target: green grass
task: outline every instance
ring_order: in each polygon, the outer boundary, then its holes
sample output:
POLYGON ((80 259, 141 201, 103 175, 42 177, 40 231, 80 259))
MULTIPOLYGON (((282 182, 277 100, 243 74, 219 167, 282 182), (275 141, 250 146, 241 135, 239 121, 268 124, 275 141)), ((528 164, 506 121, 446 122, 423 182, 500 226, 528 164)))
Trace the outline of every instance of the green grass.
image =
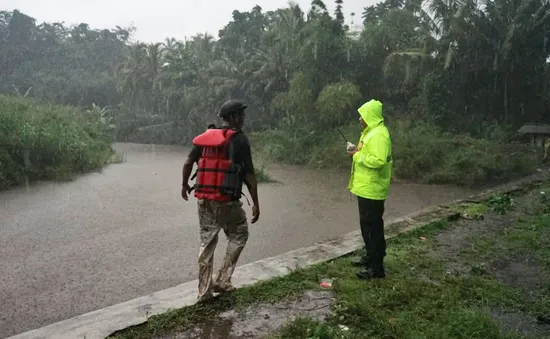
MULTIPOLYGON (((383 282, 359 283, 353 279, 352 271, 344 260, 341 264, 341 277, 335 287, 339 305, 332 319, 327 323, 323 324, 306 319, 297 319, 272 337, 273 339, 324 338, 483 338, 526 338, 514 333, 504 333, 498 323, 487 314, 486 310, 493 308, 520 311, 533 317, 550 314, 550 290, 544 285, 527 293, 500 283, 484 269, 485 263, 497 259, 525 255, 538 260, 541 264, 542 282, 550 279, 550 214, 542 212, 536 216, 519 220, 510 226, 473 239, 472 244, 456 259, 471 266, 470 276, 446 276, 440 261, 428 258, 423 254, 435 248, 433 240, 439 229, 454 225, 434 225, 394 239, 391 243, 387 266, 396 271, 391 278, 383 282), (429 239, 425 242, 416 241, 420 234, 429 239), (350 331, 341 331, 338 326, 344 324, 350 331)), ((477 212, 490 209, 472 205, 466 207, 477 212)), ((503 201, 502 196, 495 196, 490 201, 503 201)), ((503 213, 499 208, 491 212, 497 215, 503 213)), ((533 334, 533 338, 541 337, 533 334)))
POLYGON ((496 195, 498 196, 494 196, 489 199, 488 204, 492 209, 495 212, 502 215, 505 214, 512 207, 513 203, 513 199, 508 195, 496 195))
MULTIPOLYGON (((409 121, 395 119, 387 123, 392 139, 395 178, 433 184, 454 184, 464 186, 473 186, 484 183, 505 181, 534 171, 537 165, 537 154, 526 145, 511 143, 501 135, 489 136, 483 139, 448 133, 435 126, 421 123, 414 124, 409 121)), ((336 129, 331 128, 321 131, 304 127, 276 129, 251 135, 256 152, 260 152, 272 161, 285 163, 311 166, 317 168, 332 168, 349 172, 351 164, 345 150, 345 142, 336 129)), ((357 123, 339 128, 351 142, 356 143, 361 131, 357 123)))
MULTIPOLYGON (((497 232, 477 237, 472 246, 464 251, 464 255, 469 255, 470 258, 477 258, 477 260, 487 261, 494 257, 494 251, 498 252, 500 256, 527 256, 533 259, 537 259, 550 270, 550 239, 550 214, 543 214, 523 219, 512 226, 503 228, 497 232)), ((548 311, 550 312, 550 303, 548 311)))
POLYGON ((463 203, 465 204, 460 204, 450 207, 455 211, 461 213, 462 218, 471 219, 483 219, 484 215, 489 208, 487 204, 479 203, 463 203))
POLYGON ((72 107, 41 104, 30 99, 0 96, 0 190, 19 185, 27 181, 42 180, 70 180, 77 174, 101 169, 106 164, 118 161, 111 146, 112 134, 112 126, 104 111, 95 106, 91 109, 84 111, 72 107))
MULTIPOLYGON (((386 279, 369 282, 359 281, 355 276, 356 269, 351 266, 349 257, 294 271, 287 276, 274 279, 238 290, 232 297, 221 297, 206 305, 197 305, 150 318, 149 322, 116 334, 114 338, 149 338, 155 333, 183 331, 212 317, 219 312, 233 308, 239 310, 264 302, 273 303, 286 298, 296 298, 306 291, 319 289, 319 282, 326 277, 332 279, 336 302, 332 316, 327 323, 320 323, 304 318, 298 318, 273 335, 273 339, 400 338, 520 338, 512 334, 504 333, 497 322, 487 313, 487 309, 519 310, 527 314, 550 314, 550 291, 541 289, 538 301, 532 302, 520 291, 503 284, 494 277, 479 268, 484 262, 517 253, 530 253, 541 261, 546 272, 550 272, 550 215, 542 214, 514 223, 512 227, 496 233, 474 238, 473 243, 456 258, 446 258, 438 253, 436 237, 441 232, 456 226, 453 222, 437 222, 388 240, 388 254, 386 258, 386 266, 389 274, 386 279), (472 269, 469 275, 456 275, 447 273, 445 264, 447 259, 458 260, 472 269)), ((478 206, 458 207, 458 209, 482 211, 498 217, 498 212, 478 206)))

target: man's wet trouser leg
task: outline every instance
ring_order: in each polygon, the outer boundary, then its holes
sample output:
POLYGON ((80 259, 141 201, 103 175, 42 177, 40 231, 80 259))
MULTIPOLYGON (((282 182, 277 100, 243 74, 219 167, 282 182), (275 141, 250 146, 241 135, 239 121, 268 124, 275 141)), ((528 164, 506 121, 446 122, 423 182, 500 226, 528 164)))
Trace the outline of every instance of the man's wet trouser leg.
POLYGON ((248 227, 248 223, 246 218, 246 214, 242 207, 242 203, 240 201, 236 201, 227 204, 225 209, 223 211, 223 229, 228 239, 228 243, 225 257, 222 266, 217 274, 215 282, 215 291, 221 292, 233 290, 231 279, 241 253, 247 242, 249 234, 248 227))
POLYGON ((358 203, 359 207, 361 231, 366 249, 366 255, 363 259, 368 266, 366 268, 376 275, 384 275, 384 270, 383 261, 386 254, 386 243, 384 235, 384 223, 383 218, 385 200, 374 200, 358 197, 358 203))
POLYGON ((206 299, 212 295, 212 276, 214 256, 215 249, 218 241, 218 234, 221 228, 218 224, 215 210, 216 208, 211 201, 205 200, 200 200, 198 203, 198 210, 200 229, 200 249, 198 258, 199 270, 199 299, 206 299))

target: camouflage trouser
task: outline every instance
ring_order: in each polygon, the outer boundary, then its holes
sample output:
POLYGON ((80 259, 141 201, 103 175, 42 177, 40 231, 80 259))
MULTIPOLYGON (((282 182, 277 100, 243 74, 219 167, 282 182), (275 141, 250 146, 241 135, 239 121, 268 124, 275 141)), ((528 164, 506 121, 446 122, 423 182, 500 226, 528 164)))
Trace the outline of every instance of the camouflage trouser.
POLYGON ((208 297, 214 291, 226 291, 232 289, 231 278, 239 257, 248 239, 248 225, 245 212, 240 201, 222 202, 207 200, 199 200, 198 205, 201 244, 198 258, 199 268, 199 298, 208 297), (218 234, 222 228, 228 240, 227 250, 223 264, 215 278, 212 277, 214 253, 218 240, 218 234))

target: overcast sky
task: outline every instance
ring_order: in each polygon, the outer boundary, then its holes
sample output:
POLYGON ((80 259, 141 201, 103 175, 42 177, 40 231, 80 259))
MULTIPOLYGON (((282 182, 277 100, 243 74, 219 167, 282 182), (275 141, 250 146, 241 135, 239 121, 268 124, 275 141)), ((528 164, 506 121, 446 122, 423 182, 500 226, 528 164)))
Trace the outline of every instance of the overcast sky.
MULTIPOLYGON (((0 0, 0 10, 10 10, 17 9, 37 19, 38 23, 45 22, 64 22, 69 25, 84 22, 89 24, 93 28, 113 28, 117 25, 125 27, 132 25, 138 28, 133 38, 144 42, 160 41, 168 37, 183 39, 199 33, 207 32, 217 37, 218 30, 224 26, 231 18, 232 10, 248 11, 258 3, 265 11, 287 6, 288 0, 139 0, 0 0)), ((364 7, 377 2, 377 0, 344 0, 344 13, 349 24, 351 12, 356 12, 356 23, 361 21, 360 17, 364 7)), ((311 0, 295 0, 304 11, 309 11, 311 0)), ((324 2, 333 14, 334 0, 324 2)))

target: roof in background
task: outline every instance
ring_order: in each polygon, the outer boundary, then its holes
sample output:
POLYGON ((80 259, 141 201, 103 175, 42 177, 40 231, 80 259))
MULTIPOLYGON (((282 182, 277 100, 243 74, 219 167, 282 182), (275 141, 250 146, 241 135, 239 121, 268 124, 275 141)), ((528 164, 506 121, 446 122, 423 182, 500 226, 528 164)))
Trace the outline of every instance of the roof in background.
POLYGON ((518 133, 523 134, 537 134, 550 135, 550 124, 524 124, 518 131, 518 133))

